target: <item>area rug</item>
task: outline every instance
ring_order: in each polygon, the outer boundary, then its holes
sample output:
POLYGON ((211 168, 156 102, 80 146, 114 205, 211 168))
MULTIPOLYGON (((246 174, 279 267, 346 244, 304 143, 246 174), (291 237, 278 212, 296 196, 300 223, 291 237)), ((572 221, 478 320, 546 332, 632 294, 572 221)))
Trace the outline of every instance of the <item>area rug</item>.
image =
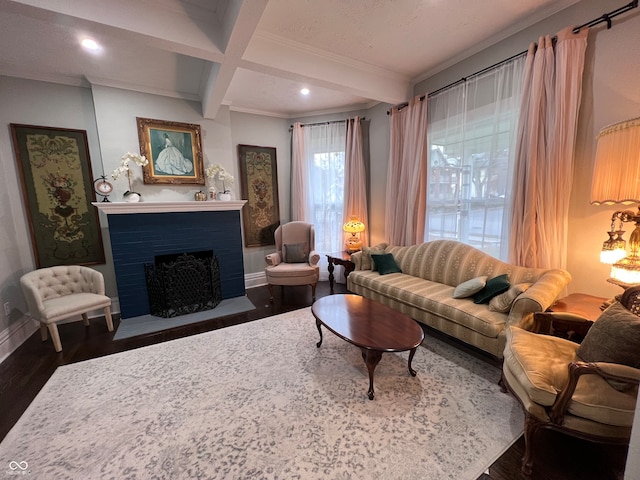
POLYGON ((222 300, 214 309, 202 311, 171 318, 166 318, 150 315, 146 315, 124 319, 120 323, 114 336, 113 340, 119 340, 132 337, 156 332, 168 329, 230 315, 246 312, 256 308, 251 301, 245 296, 222 300))
POLYGON ((59 367, 0 445, 0 458, 19 469, 23 467, 35 478, 78 479, 205 479, 476 479, 522 434, 523 420, 522 411, 511 396, 499 391, 499 369, 429 336, 412 360, 418 376, 412 378, 407 371, 407 353, 385 353, 375 372, 375 400, 367 399, 368 374, 359 349, 324 330, 324 343, 317 349, 318 333, 309 307, 281 315, 74 364, 59 367))

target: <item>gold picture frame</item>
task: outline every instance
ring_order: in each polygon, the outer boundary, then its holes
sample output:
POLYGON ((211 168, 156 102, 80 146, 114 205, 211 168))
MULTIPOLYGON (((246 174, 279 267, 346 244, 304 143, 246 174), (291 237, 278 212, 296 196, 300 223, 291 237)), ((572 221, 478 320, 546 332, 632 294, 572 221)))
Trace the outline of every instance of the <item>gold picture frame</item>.
POLYGON ((149 162, 143 169, 143 180, 145 184, 186 184, 205 185, 201 139, 201 132, 200 125, 136 117, 141 155, 145 155, 149 162))

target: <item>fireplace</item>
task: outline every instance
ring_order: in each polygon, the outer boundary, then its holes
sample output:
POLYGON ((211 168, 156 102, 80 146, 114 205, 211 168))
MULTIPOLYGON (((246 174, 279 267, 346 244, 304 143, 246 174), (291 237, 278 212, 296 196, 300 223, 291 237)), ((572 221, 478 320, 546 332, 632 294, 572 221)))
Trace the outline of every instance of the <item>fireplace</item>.
POLYGON ((246 200, 225 202, 221 201, 151 202, 130 203, 124 202, 94 202, 94 206, 107 215, 120 310, 123 319, 146 315, 151 313, 145 275, 145 265, 155 263, 156 256, 213 250, 219 264, 221 298, 225 300, 245 295, 244 272, 240 211, 246 200))
POLYGON ((165 318, 169 318, 215 308, 222 299, 220 277, 220 270, 217 257, 213 253, 212 249, 207 251, 191 252, 180 254, 158 255, 153 263, 144 265, 150 311, 151 315, 165 318))

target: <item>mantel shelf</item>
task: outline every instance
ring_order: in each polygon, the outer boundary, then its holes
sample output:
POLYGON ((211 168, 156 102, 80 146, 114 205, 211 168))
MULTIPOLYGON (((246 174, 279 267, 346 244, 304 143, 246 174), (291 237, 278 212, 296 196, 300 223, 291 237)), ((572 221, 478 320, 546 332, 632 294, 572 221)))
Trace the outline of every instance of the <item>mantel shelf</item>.
POLYGON ((184 212, 217 211, 241 210, 247 201, 245 200, 240 200, 236 201, 191 201, 169 202, 92 202, 92 204, 100 211, 108 215, 116 214, 155 213, 184 212))

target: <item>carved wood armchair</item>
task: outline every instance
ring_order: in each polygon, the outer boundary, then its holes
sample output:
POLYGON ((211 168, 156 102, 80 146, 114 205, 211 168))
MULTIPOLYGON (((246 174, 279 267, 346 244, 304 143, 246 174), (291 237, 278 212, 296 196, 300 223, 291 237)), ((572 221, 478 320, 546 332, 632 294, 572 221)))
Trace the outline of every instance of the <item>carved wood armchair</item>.
MULTIPOLYGON (((547 428, 592 441, 619 444, 629 444, 640 379, 640 357, 635 352, 640 351, 640 318, 632 314, 619 303, 615 303, 604 312, 587 333, 582 345, 565 339, 512 327, 507 332, 501 385, 504 391, 509 390, 521 403, 525 413, 525 452, 522 464, 522 471, 528 475, 532 472, 536 432, 541 428, 547 428), (625 364, 615 361, 623 352, 630 352, 630 360, 625 364), (625 338, 614 338, 617 332, 625 338)), ((547 314, 536 316, 535 320, 548 320, 547 314)), ((537 331, 545 330, 543 326, 536 325, 537 331)), ((566 315, 561 315, 563 321, 567 321, 566 315)), ((585 320, 581 326, 590 324, 585 320)))

